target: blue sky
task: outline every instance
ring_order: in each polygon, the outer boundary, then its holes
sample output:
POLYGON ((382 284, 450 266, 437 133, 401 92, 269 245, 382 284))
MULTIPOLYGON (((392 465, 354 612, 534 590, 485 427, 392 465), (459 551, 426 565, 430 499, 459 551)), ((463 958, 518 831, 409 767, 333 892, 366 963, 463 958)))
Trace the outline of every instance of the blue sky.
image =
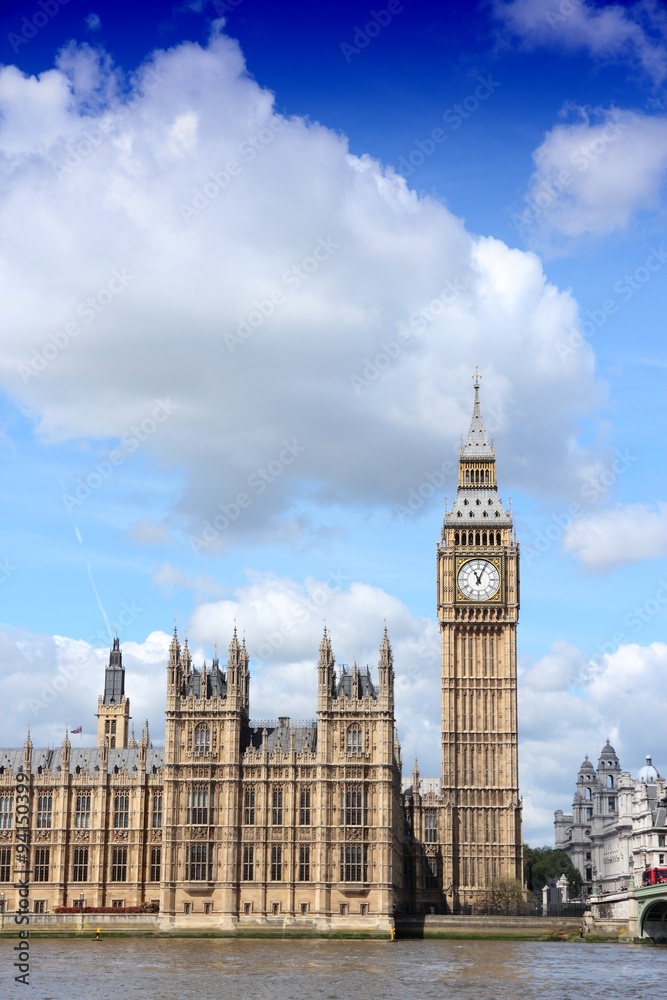
POLYGON ((522 551, 520 650, 521 777, 527 839, 550 840, 552 810, 567 807, 577 766, 611 737, 624 767, 636 772, 647 752, 665 770, 664 619, 667 591, 664 455, 665 175, 667 171, 666 16, 660 4, 497 2, 474 4, 271 4, 259 2, 141 6, 45 2, 5 4, 0 19, 0 235, 3 346, 0 383, 2 693, 15 708, 1 742, 20 743, 30 722, 37 743, 59 743, 68 721, 92 740, 101 671, 115 625, 124 647, 133 714, 161 737, 165 646, 175 618, 201 658, 227 646, 235 620, 245 632, 253 661, 252 714, 310 716, 314 710, 314 661, 325 617, 339 662, 375 662, 385 618, 393 641, 398 679, 398 722, 406 762, 418 753, 423 773, 438 774, 438 679, 434 552, 445 496, 453 496, 458 443, 470 420, 473 366, 480 363, 484 415, 495 437, 501 495, 511 497, 522 551))

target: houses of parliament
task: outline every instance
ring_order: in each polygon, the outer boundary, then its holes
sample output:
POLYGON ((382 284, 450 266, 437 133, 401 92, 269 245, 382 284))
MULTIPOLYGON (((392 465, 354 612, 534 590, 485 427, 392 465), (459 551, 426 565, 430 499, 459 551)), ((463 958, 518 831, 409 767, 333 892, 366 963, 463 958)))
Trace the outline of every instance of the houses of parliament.
POLYGON ((197 664, 174 630, 166 666, 165 746, 153 747, 147 722, 138 742, 129 735, 130 706, 119 640, 114 640, 97 709, 97 746, 75 749, 66 734, 60 749, 34 748, 29 733, 22 748, 0 751, 0 903, 7 911, 17 909, 19 856, 30 859, 30 912, 47 913, 60 906, 125 908, 152 905, 163 929, 204 924, 222 929, 285 922, 323 930, 391 928, 396 912, 471 912, 498 879, 521 879, 521 806, 518 789, 516 631, 519 606, 519 554, 510 514, 498 496, 494 447, 484 427, 476 378, 471 424, 460 451, 457 494, 445 516, 437 549, 437 609, 441 640, 441 774, 422 778, 416 765, 404 780, 395 719, 394 663, 387 628, 380 640, 377 669, 337 666, 331 637, 325 628, 319 649, 316 719, 299 724, 286 717, 257 724, 250 717, 250 670, 247 649, 233 632, 226 663, 197 664))

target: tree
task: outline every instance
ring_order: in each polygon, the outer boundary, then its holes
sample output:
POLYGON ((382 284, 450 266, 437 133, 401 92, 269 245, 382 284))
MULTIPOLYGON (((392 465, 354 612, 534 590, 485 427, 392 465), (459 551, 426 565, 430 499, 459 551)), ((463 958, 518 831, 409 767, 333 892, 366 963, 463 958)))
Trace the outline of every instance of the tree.
POLYGON ((517 915, 522 913, 524 909, 525 896, 521 880, 509 878, 500 878, 493 881, 486 890, 484 912, 495 915, 517 915))
POLYGON ((566 852, 547 847, 534 848, 524 844, 524 878, 527 889, 532 892, 540 892, 550 878, 557 879, 564 873, 568 880, 570 898, 577 898, 580 894, 582 886, 582 876, 574 866, 566 852))

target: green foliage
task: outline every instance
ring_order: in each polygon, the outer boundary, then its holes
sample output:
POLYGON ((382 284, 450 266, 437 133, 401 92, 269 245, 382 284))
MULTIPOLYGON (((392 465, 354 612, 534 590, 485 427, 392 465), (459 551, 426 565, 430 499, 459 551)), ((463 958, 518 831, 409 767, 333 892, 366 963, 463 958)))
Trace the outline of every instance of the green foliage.
POLYGON ((509 878, 501 878, 493 881, 487 889, 486 894, 484 912, 488 914, 503 915, 514 915, 521 914, 524 910, 524 890, 520 880, 509 878))
POLYGON ((550 877, 557 879, 564 873, 569 883, 569 898, 577 898, 580 894, 582 886, 582 879, 579 871, 575 868, 567 854, 563 851, 547 847, 533 848, 524 844, 524 877, 527 889, 532 892, 540 892, 550 877))

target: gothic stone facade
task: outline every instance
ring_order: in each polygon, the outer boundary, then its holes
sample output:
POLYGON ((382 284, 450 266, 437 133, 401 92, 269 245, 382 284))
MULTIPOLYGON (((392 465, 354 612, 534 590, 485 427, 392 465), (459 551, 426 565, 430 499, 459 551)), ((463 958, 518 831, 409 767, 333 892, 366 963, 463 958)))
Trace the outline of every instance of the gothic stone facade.
POLYGON ((456 912, 475 910, 494 881, 521 875, 521 817, 517 775, 516 634, 519 600, 518 553, 510 515, 497 496, 494 451, 483 425, 476 382, 472 422, 460 456, 457 497, 445 518, 437 555, 438 614, 442 649, 442 766, 439 778, 421 778, 416 761, 411 778, 401 788, 401 755, 395 730, 393 657, 386 629, 380 647, 377 681, 367 668, 337 668, 326 629, 319 651, 317 716, 313 722, 274 721, 254 724, 249 717, 249 662, 245 647, 234 634, 224 670, 216 659, 197 668, 175 631, 168 656, 165 747, 153 748, 146 723, 139 742, 128 736, 129 708, 119 642, 114 641, 98 707, 97 747, 75 750, 66 734, 60 749, 34 749, 29 734, 22 749, 0 751, 0 906, 15 909, 17 856, 27 823, 31 864, 31 909, 47 912, 60 905, 124 907, 155 903, 165 927, 200 921, 231 928, 260 923, 304 922, 320 929, 342 927, 389 928, 397 910, 456 912), (16 794, 17 774, 24 772, 29 789, 27 802, 16 794))

